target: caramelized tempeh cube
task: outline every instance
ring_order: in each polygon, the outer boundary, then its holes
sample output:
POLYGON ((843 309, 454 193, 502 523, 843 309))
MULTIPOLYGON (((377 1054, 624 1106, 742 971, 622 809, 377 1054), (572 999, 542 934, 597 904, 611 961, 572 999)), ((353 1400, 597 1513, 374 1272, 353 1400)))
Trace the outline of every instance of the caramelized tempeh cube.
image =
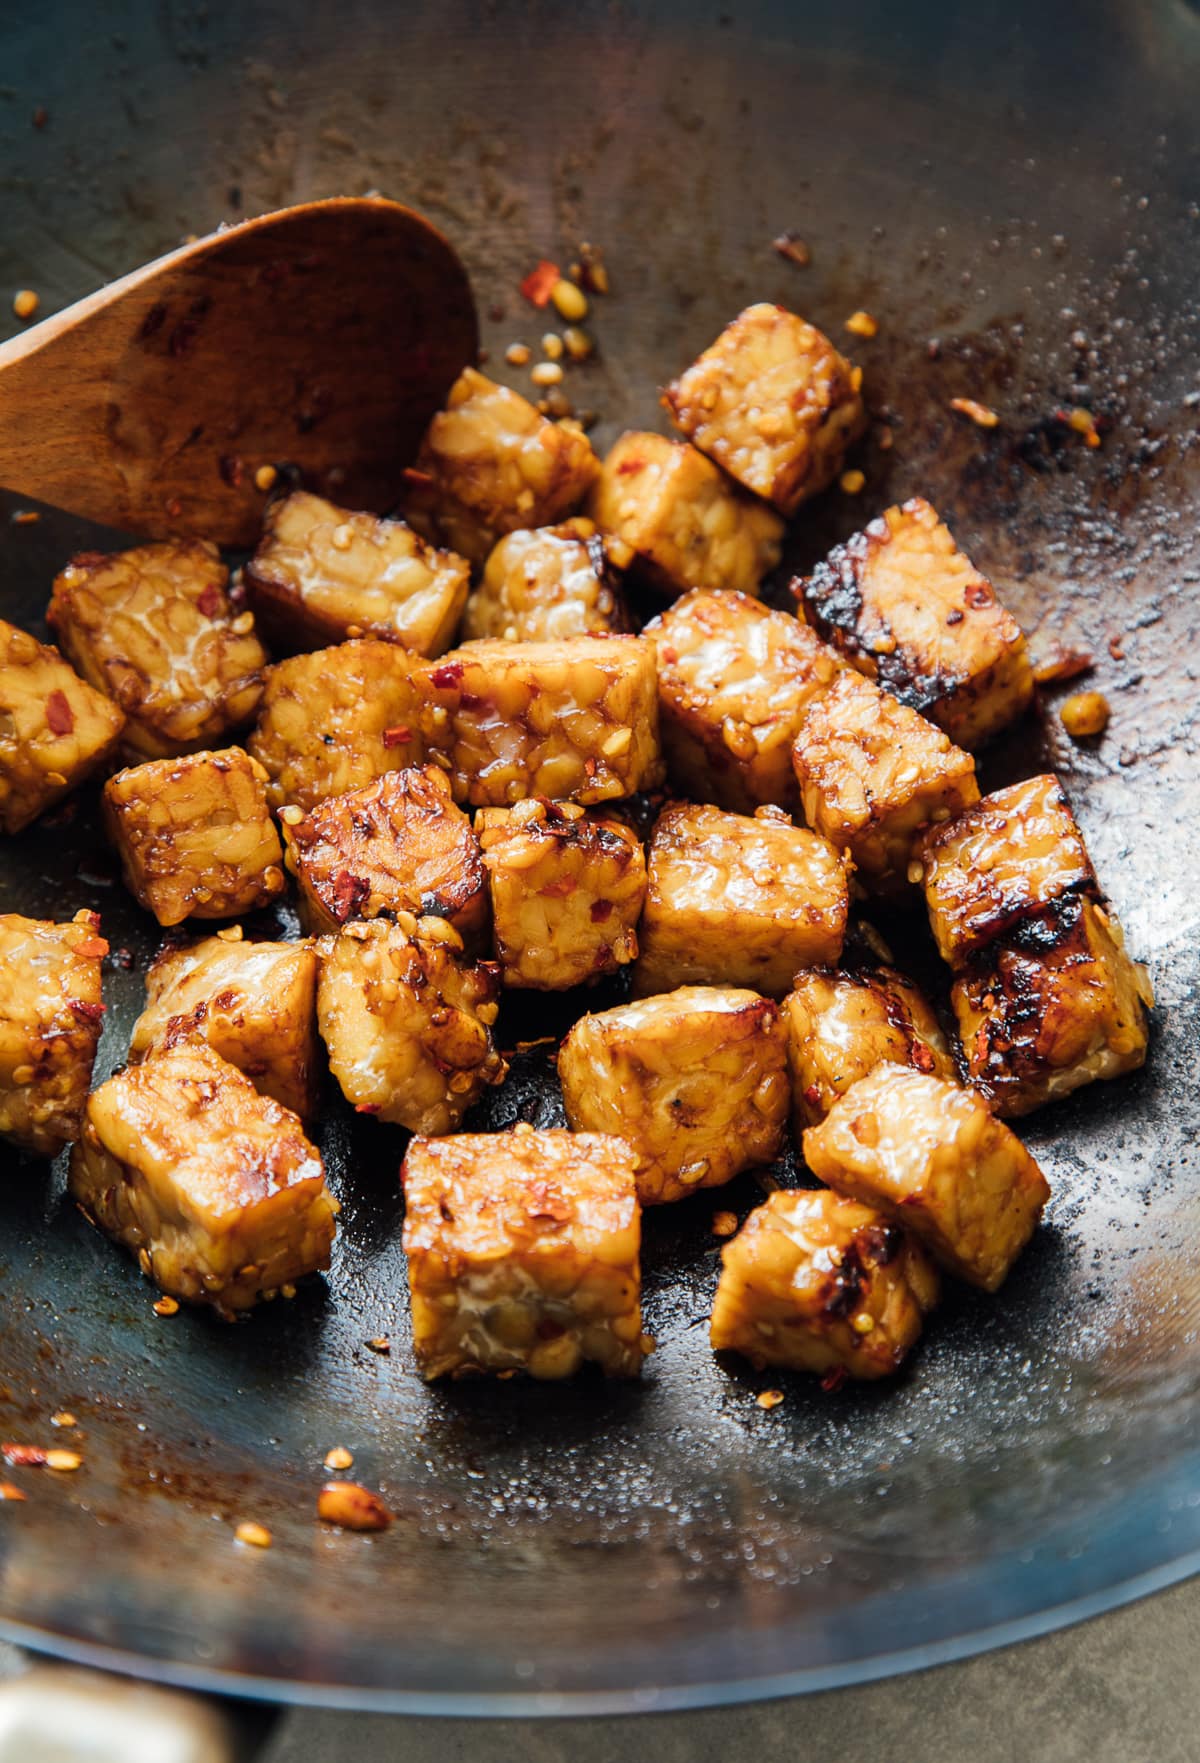
POLYGON ((836 1190, 876 1207, 918 1236, 951 1272, 989 1292, 997 1289, 1034 1231, 1050 1191, 1036 1162, 1009 1128, 995 1118, 981 1097, 946 1080, 886 1061, 857 1081, 834 1103, 824 1121, 803 1133, 803 1153, 814 1175, 836 1190))
POLYGON ((787 518, 803 500, 825 488, 841 470, 847 448, 866 426, 861 391, 861 370, 852 367, 819 330, 780 306, 763 303, 746 308, 665 392, 662 401, 680 431, 743 486, 770 501, 787 518))
POLYGON ((266 654, 253 628, 253 615, 235 610, 228 597, 228 572, 214 546, 196 539, 146 545, 117 554, 84 553, 74 558, 55 580, 47 620, 66 654, 88 683, 112 697, 127 718, 122 743, 131 758, 168 756, 206 748, 254 717, 261 695, 266 654))
POLYGON ((315 1016, 317 958, 311 943, 250 942, 215 936, 191 945, 164 949, 148 970, 146 1005, 134 1027, 130 1047, 130 1062, 138 1062, 184 1040, 202 1040, 254 1081, 255 1087, 304 1119, 315 1113, 319 1072, 315 1016))
POLYGON ((370 637, 289 658, 269 668, 258 724, 245 745, 268 773, 267 799, 275 810, 289 804, 308 810, 324 799, 363 787, 388 772, 420 763, 425 755, 419 729, 419 699, 413 682, 411 658, 400 646, 370 637))
POLYGON ((621 595, 618 556, 624 556, 624 548, 606 541, 590 520, 574 518, 558 526, 513 532, 499 542, 489 554, 479 587, 469 597, 463 622, 463 639, 499 638, 508 641, 545 641, 629 629, 621 595))
POLYGON ((980 952, 953 986, 952 998, 971 1081, 986 1095, 999 1115, 1018 1116, 1091 1082, 1121 1075, 1143 1065, 1149 1038, 1145 1010, 1155 1001, 1147 971, 1127 955, 1121 928, 1107 907, 1089 898, 1069 894, 1039 913, 1024 918, 1000 940, 980 952))
POLYGON ((909 877, 915 845, 925 826, 948 820, 979 799, 973 760, 930 723, 859 674, 847 670, 807 712, 799 730, 793 756, 806 818, 811 826, 839 848, 849 850, 861 880, 879 893, 900 891, 909 877))
POLYGON ((794 811, 799 802, 791 750, 805 713, 845 666, 808 626, 786 613, 766 608, 740 594, 696 592, 682 598, 645 628, 657 648, 662 743, 671 777, 678 788, 694 798, 750 814, 759 805, 774 804, 794 811))
POLYGON ((318 1025, 329 1054, 330 1067, 346 1097, 357 1110, 421 1133, 439 1134, 455 1132, 464 1113, 486 1086, 501 1083, 508 1069, 492 1043, 491 1026, 496 1017, 497 976, 493 964, 465 964, 460 936, 444 920, 398 913, 395 923, 380 919, 351 923, 322 947, 317 997, 318 1025))
POLYGON ((630 431, 622 435, 607 456, 587 502, 588 512, 601 529, 628 546, 635 556, 638 572, 653 586, 672 596, 700 587, 757 594, 760 581, 779 561, 784 522, 768 508, 735 485, 695 447, 648 432, 630 431))
POLYGON ((283 815, 287 867, 299 880, 302 917, 313 932, 333 932, 351 919, 369 919, 393 910, 447 919, 473 947, 483 939, 488 911, 486 882, 477 838, 465 813, 455 805, 445 773, 433 765, 388 773, 363 789, 327 799, 301 818, 283 815))
POLYGON ((811 622, 862 672, 942 728, 954 742, 969 749, 978 746, 1021 713, 1032 700, 1034 681, 1025 638, 1015 620, 998 602, 991 584, 956 546, 952 536, 929 503, 917 497, 887 511, 826 558, 808 579, 796 579, 792 588, 811 622))
POLYGON ((646 893, 646 863, 637 834, 621 820, 576 806, 530 799, 510 809, 481 809, 475 822, 489 879, 496 951, 505 986, 557 990, 584 983, 634 960, 638 947, 636 928, 646 893))
POLYGON ((8 914, 0 915, 0 1135, 39 1155, 51 1157, 78 1136, 102 1024, 101 962, 109 946, 98 933, 98 916, 82 911, 72 923, 61 924, 8 914))
POLYGON ((452 643, 468 592, 469 567, 462 557, 432 547, 402 521, 351 511, 299 490, 267 509, 263 536, 243 575, 247 592, 271 641, 288 650, 339 643, 348 638, 372 636, 398 643, 424 656, 436 656, 452 643))
POLYGON ((125 717, 111 699, 81 679, 56 650, 0 619, 0 831, 16 834, 106 762, 118 745, 125 717))
POLYGON ((105 786, 102 811, 106 830, 120 857, 126 882, 137 901, 167 927, 192 916, 202 918, 230 917, 270 903, 284 890, 283 852, 265 800, 266 772, 241 749, 235 747, 154 761, 118 772, 105 786))
POLYGON ((611 1132, 627 1139, 637 1153, 637 1193, 644 1204, 678 1200, 700 1187, 719 1186, 746 1168, 771 1163, 782 1146, 790 1098, 783 1027, 775 1004, 748 990, 692 986, 580 1018, 563 1041, 557 1062, 568 1120, 576 1131, 611 1132))
POLYGON ((321 1155, 306 1137, 296 1116, 256 1090, 250 1080, 201 1041, 185 1041, 109 1079, 89 1097, 82 1137, 71 1153, 70 1192, 100 1228, 136 1255, 143 1272, 165 1292, 190 1303, 209 1304, 226 1316, 290 1288, 304 1275, 328 1267, 338 1205, 326 1186, 321 1155))
POLYGON ((844 861, 824 839, 793 824, 779 808, 761 808, 754 817, 729 814, 710 806, 672 804, 657 818, 649 845, 647 898, 639 933, 640 953, 633 978, 636 994, 645 995, 692 983, 746 986, 775 997, 785 994, 800 967, 836 962, 841 954, 848 912, 848 886, 844 861))
POLYGON ((446 756, 456 798, 478 806, 507 806, 530 795, 589 804, 631 795, 660 781, 655 653, 651 641, 633 636, 593 635, 558 642, 518 643, 490 640, 467 644, 425 668, 418 678, 426 700, 422 726, 430 754, 446 756))
POLYGON ((520 1126, 509 1132, 413 1140, 401 1169, 406 1203, 403 1239, 408 1262, 415 1354, 424 1377, 521 1370, 539 1379, 561 1379, 594 1361, 609 1375, 637 1376, 646 1350, 640 1316, 640 1211, 635 1192, 632 1150, 618 1138, 520 1126))
POLYGON ((753 1212, 722 1254, 723 1268, 713 1305, 709 1337, 714 1350, 731 1349, 740 1352, 758 1367, 774 1365, 826 1374, 840 1371, 859 1379, 875 1379, 895 1372, 920 1334, 924 1317, 937 1302, 939 1274, 920 1244, 871 1207, 828 1191, 778 1190, 753 1212))
POLYGON ((599 468, 589 441, 577 426, 546 420, 524 397, 468 366, 452 387, 444 410, 433 418, 422 442, 415 468, 411 471, 407 511, 416 524, 429 527, 447 546, 480 565, 502 535, 521 529, 553 525, 577 509, 599 468))

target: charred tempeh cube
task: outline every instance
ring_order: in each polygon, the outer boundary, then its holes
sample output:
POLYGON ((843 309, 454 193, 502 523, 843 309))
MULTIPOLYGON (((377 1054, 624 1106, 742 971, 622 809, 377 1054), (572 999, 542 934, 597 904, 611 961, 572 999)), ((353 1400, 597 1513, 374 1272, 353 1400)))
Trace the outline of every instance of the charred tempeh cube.
POLYGON ((482 942, 488 918, 487 886, 477 838, 466 814, 454 803, 446 776, 438 767, 430 765, 390 772, 365 788, 327 799, 302 816, 286 811, 282 817, 286 846, 286 864, 299 882, 302 916, 312 932, 333 932, 351 919, 367 919, 395 910, 447 919, 471 947, 482 942))
POLYGON ((746 1168, 771 1163, 782 1146, 790 1100, 784 1030, 775 1005, 750 990, 692 986, 580 1018, 563 1041, 557 1062, 568 1120, 576 1131, 613 1133, 628 1140, 637 1154, 637 1193, 644 1204, 678 1200, 701 1187, 719 1186, 746 1168))
POLYGON ((1067 895, 1041 912, 1024 918, 1001 939, 978 953, 956 981, 951 994, 970 1080, 988 1097, 998 1115, 1018 1116, 1096 1080, 1111 1079, 1143 1065, 1149 1036, 1145 1011, 1155 1001, 1147 970, 1129 958, 1119 924, 1106 906, 1085 896, 1067 895))
POLYGON ((914 982, 890 966, 846 972, 821 967, 796 974, 794 987, 782 1006, 787 1032, 797 1134, 822 1120, 840 1095, 884 1060, 955 1081, 955 1063, 932 1009, 914 982))
POLYGON ((622 435, 608 454, 588 499, 588 512, 604 532, 623 542, 633 552, 639 574, 650 584, 673 597, 694 588, 736 590, 756 596, 760 581, 779 561, 784 523, 769 508, 737 487, 695 447, 649 432, 630 431, 622 435))
POLYGON ((147 1002, 132 1032, 130 1062, 138 1062, 182 1041, 200 1039, 253 1080, 255 1087, 304 1119, 315 1113, 319 1072, 315 1014, 317 958, 311 943, 249 942, 227 932, 187 946, 168 947, 153 961, 146 978, 147 1002))
POLYGON ((268 773, 267 799, 275 810, 291 804, 307 810, 327 798, 361 788, 388 772, 421 763, 424 753, 419 728, 419 699, 413 681, 413 659, 398 645, 373 638, 364 638, 288 658, 268 669, 259 720, 246 746, 268 773))
POLYGON ((469 596, 463 622, 463 639, 499 638, 508 641, 550 641, 597 632, 623 631, 629 628, 620 587, 624 547, 606 540, 591 520, 576 517, 557 526, 515 531, 499 541, 488 557, 479 587, 469 596))
POLYGON ((608 1375, 637 1376, 647 1349, 640 1316, 640 1208, 636 1197, 632 1148, 615 1137, 518 1126, 510 1132, 414 1139, 401 1169, 406 1205, 403 1241, 408 1261, 415 1357, 425 1378, 473 1373, 522 1371, 542 1380, 572 1376, 585 1361, 598 1364, 608 1375))
POLYGON ((924 827, 949 820, 979 798, 973 760, 940 730, 858 673, 846 670, 805 714, 796 740, 793 757, 806 819, 813 829, 851 855, 860 880, 878 893, 902 891, 913 867, 914 848, 924 827))
POLYGON ((800 804, 791 751, 805 712, 845 667, 835 653, 806 625, 785 612, 768 609, 741 594, 698 591, 683 597, 646 627, 644 634, 654 638, 657 652, 662 743, 672 781, 684 794, 737 811, 751 813, 758 805, 773 804, 793 810, 800 804))
POLYGON ((771 502, 785 518, 791 516, 802 501, 825 488, 841 470, 847 449, 865 428, 860 369, 851 366, 818 329, 780 306, 762 303, 746 308, 663 394, 663 403, 677 427, 700 449, 745 487, 771 502))
POLYGON ((993 1115, 982 1097, 941 1078, 886 1061, 851 1086, 833 1105, 824 1121, 803 1133, 803 1153, 813 1174, 836 1190, 876 1207, 919 1237, 950 1272, 988 1291, 996 1291, 1034 1231, 1050 1191, 1036 1162, 1013 1132, 993 1115))
POLYGON ((490 1028, 496 1017, 497 974, 493 963, 472 965, 463 960, 463 945, 456 931, 443 920, 398 913, 394 923, 381 919, 353 922, 322 947, 317 996, 318 1026, 329 1053, 330 1067, 348 1101, 359 1111, 423 1134, 455 1133, 463 1114, 487 1086, 502 1082, 508 1068, 494 1046, 490 1028))
POLYGON ((189 918, 228 918, 268 904, 285 889, 281 844, 266 803, 266 772, 240 748, 230 748, 153 761, 117 773, 105 786, 103 804, 104 826, 120 857, 125 879, 137 901, 167 927, 189 918))
POLYGON ((165 1292, 186 1302, 211 1305, 226 1316, 282 1292, 286 1297, 302 1276, 328 1267, 338 1205, 325 1184, 323 1162, 293 1113, 258 1092, 250 1080, 200 1040, 180 1043, 111 1078, 89 1097, 82 1136, 72 1153, 69 1180, 71 1194, 101 1229, 135 1254, 144 1274, 165 1292))
POLYGON ((648 638, 592 635, 555 642, 481 641, 465 645, 426 667, 418 678, 426 700, 422 727, 430 754, 446 757, 456 799, 478 806, 506 806, 530 796, 590 804, 631 795, 661 780, 655 652, 648 638))
POLYGON ((18 628, 0 619, 0 831, 16 834, 105 763, 118 745, 125 719, 115 702, 80 678, 54 647, 45 645, 18 628))
POLYGON ((792 584, 805 615, 859 670, 938 725, 961 747, 975 748, 1020 714, 1033 699, 1034 681, 1025 638, 1015 620, 998 602, 991 584, 959 549, 932 506, 918 497, 886 511, 819 564, 812 575, 792 584))
POLYGON ((47 619, 63 650, 87 682, 113 699, 127 718, 122 743, 131 758, 168 756, 206 748, 252 719, 261 698, 266 654, 254 630, 254 614, 235 609, 228 594, 228 572, 214 545, 195 539, 147 545, 116 554, 85 553, 74 558, 55 580, 47 619))
POLYGON ((436 656, 452 643, 468 592, 469 568, 463 557, 433 547, 402 521, 348 510, 299 490, 271 506, 265 516, 263 537, 243 573, 246 590, 270 639, 287 651, 339 643, 349 638, 372 636, 398 643, 424 656, 436 656))
POLYGON ((917 850, 932 930, 942 957, 955 968, 961 967, 975 952, 1019 922, 1073 893, 1096 893, 1096 878, 1081 834, 1056 775, 1044 774, 987 795, 947 824, 929 829, 917 850))
POLYGON ((49 1158, 78 1136, 103 1019, 101 963, 108 950, 95 914, 84 911, 64 925, 10 914, 0 915, 0 1135, 29 1151, 49 1158))
POLYGON ((825 1374, 841 1372, 858 1379, 876 1379, 896 1372, 921 1333, 924 1317, 935 1305, 940 1285, 937 1270, 920 1244, 872 1207, 828 1191, 778 1190, 750 1214, 739 1233, 722 1249, 723 1268, 714 1300, 710 1328, 711 1347, 738 1351, 759 1368, 772 1365, 825 1374))
POLYGON ((410 518, 472 562, 481 565, 500 537, 517 530, 552 525, 576 511, 597 473, 598 463, 589 441, 577 425, 546 420, 524 397, 468 366, 451 388, 446 407, 429 424, 410 478, 407 508, 410 518))
POLYGON ((745 986, 778 998, 787 992, 799 967, 836 962, 841 954, 848 912, 848 885, 844 860, 823 838, 794 824, 781 809, 763 808, 753 817, 730 814, 710 806, 671 803, 656 821, 649 846, 647 899, 639 931, 640 952, 634 974, 635 992, 642 996, 694 983, 745 986))
POLYGON ((509 809, 480 809, 475 822, 489 879, 496 953, 505 986, 557 990, 585 983, 634 960, 638 947, 636 928, 646 894, 646 863, 637 834, 621 820, 571 804, 530 799, 509 809))

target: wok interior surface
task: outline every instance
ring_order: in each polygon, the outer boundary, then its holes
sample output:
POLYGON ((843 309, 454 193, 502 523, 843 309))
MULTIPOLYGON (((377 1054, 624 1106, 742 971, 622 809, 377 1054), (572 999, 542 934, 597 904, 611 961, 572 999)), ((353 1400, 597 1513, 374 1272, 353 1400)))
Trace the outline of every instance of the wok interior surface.
MULTIPOLYGON (((425 211, 465 254, 497 372, 506 342, 545 329, 516 291, 531 263, 592 240, 604 249, 615 292, 594 306, 598 358, 569 383, 601 416, 600 447, 624 425, 660 426, 655 390, 751 299, 780 299, 832 332, 860 305, 881 320, 876 342, 850 341, 896 445, 865 445, 863 496, 831 495, 796 521, 793 564, 807 564, 889 502, 927 494, 1045 653, 1055 641, 1091 649, 1114 719, 1100 746, 1072 747, 1047 705, 982 761, 985 788, 1048 766, 1061 771, 1134 953, 1149 962, 1160 994, 1149 1067, 1133 1079, 1085 1091, 1022 1126, 1055 1191, 1047 1222, 998 1298, 953 1291, 906 1378, 824 1395, 812 1378, 763 1378, 712 1359, 705 1326, 718 1267, 711 1212, 762 1198, 753 1179, 646 1218, 646 1323, 660 1343, 640 1386, 419 1383, 410 1361, 397 1173, 403 1136, 329 1106, 320 1138, 344 1217, 330 1277, 232 1327, 198 1313, 156 1318, 151 1287, 64 1199, 62 1170, 8 1156, 0 1223, 0 1437, 46 1443, 52 1411, 74 1411, 85 1468, 34 1480, 0 1525, 0 1618, 26 1643, 263 1694, 464 1712, 668 1706, 843 1682, 1032 1631, 1190 1570, 1200 1547, 1197 890, 1198 309, 1200 16, 1181 0, 999 7, 610 4, 266 6, 225 13, 131 0, 116 9, 24 9, 5 25, 0 285, 38 287, 49 311, 195 230, 291 201, 376 188, 425 211), (381 1537, 330 1534, 314 1522, 324 1452, 338 1443, 398 1515, 381 1537), (1092 452, 1053 413, 1079 404, 1098 413, 1106 436, 1092 452), (1002 423, 986 433, 946 409, 961 394, 997 407, 1002 423), (230 1525, 248 1517, 272 1528, 269 1552, 234 1547, 230 1525), (786 228, 810 245, 806 270, 771 250, 786 228), (770 1381, 787 1399, 768 1413, 753 1398, 770 1381)), ((135 965, 112 970, 100 1072, 121 1060, 157 935, 123 892, 86 797, 75 815, 8 842, 0 856, 0 909, 60 917, 89 904, 135 965)), ((71 551, 112 538, 48 511, 36 525, 0 524, 3 614, 39 630, 52 575, 71 551)), ((523 1054, 483 1124, 562 1120, 547 1048, 523 1054)), ((562 1026, 561 1004, 530 998, 501 1018, 507 1046, 562 1026)))

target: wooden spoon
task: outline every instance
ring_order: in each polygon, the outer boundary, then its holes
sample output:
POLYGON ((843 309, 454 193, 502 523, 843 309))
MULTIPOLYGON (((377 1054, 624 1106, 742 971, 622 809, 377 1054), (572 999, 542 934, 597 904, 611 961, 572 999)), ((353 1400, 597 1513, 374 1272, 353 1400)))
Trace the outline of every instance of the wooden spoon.
POLYGON ((261 467, 296 468, 308 487, 352 507, 382 512, 393 505, 423 430, 462 367, 477 358, 477 321, 466 272, 446 239, 418 213, 381 198, 343 198, 304 204, 241 223, 173 251, 0 346, 0 485, 100 522, 150 537, 192 533, 228 546, 250 546, 258 533, 265 496, 254 480, 261 467))

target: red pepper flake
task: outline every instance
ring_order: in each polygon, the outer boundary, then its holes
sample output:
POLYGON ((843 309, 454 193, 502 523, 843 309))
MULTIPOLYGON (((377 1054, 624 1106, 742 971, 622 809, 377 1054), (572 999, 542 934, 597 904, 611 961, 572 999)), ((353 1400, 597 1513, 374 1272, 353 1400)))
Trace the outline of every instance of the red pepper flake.
POLYGON ((221 456, 218 463, 218 467, 221 478, 228 487, 236 489, 240 487, 243 481, 244 473, 244 461, 238 456, 226 454, 221 456))
POLYGON ((804 1098, 810 1106, 815 1107, 819 1104, 821 1097, 820 1086, 815 1082, 808 1084, 804 1091, 804 1098))
POLYGON ((75 953, 85 958, 92 959, 102 959, 109 954, 109 943, 102 937, 91 937, 85 939, 76 945, 75 953))
POLYGON ((1123 645, 1123 639, 1121 635, 1115 634, 1108 639, 1108 651, 1112 659, 1119 661, 1125 659, 1125 651, 1123 645))
POLYGON ((206 585, 196 601, 197 608, 207 617, 216 618, 223 610, 223 595, 220 585, 214 582, 210 582, 206 585))
POLYGON ((833 1393, 840 1389, 846 1380, 847 1372, 843 1366, 835 1366, 821 1378, 820 1388, 827 1393, 833 1393))
POLYGON ((578 883, 575 877, 566 876, 548 884, 539 891, 542 896, 554 898, 561 898, 568 897, 576 891, 578 883))
POLYGON ((451 662, 433 669, 429 677, 431 684, 437 689, 448 689, 457 685, 461 679, 464 672, 464 664, 460 662, 451 662))
POLYGON ((628 456, 620 461, 615 471, 618 476, 631 475, 640 472, 645 465, 645 461, 642 457, 635 455, 631 457, 628 456))
POLYGON ((923 1042, 914 1042, 910 1051, 910 1063, 912 1067, 927 1074, 933 1073, 935 1066, 932 1050, 923 1042))
POLYGON ((164 505, 165 511, 169 518, 176 519, 181 515, 183 508, 182 501, 177 497, 172 497, 167 499, 164 505))
POLYGON ((380 1112, 381 1104, 367 1103, 356 1104, 356 1112, 366 1115, 376 1115, 380 1112))
POLYGON ((614 909, 613 902, 606 900, 594 900, 589 911, 592 922, 599 923, 606 921, 611 915, 614 909))
POLYGON ((388 1336, 376 1336, 368 1339, 365 1343, 368 1349, 375 1353, 382 1355, 389 1355, 392 1347, 388 1336))
POLYGON ((27 1495, 14 1484, 6 1481, 0 1481, 0 1501, 6 1501, 23 1502, 27 1500, 27 1495))
POLYGON ((39 511, 27 509, 20 509, 13 512, 10 518, 13 525, 20 526, 32 525, 40 521, 41 516, 39 511))
POLYGON ((1092 669, 1094 662, 1092 655, 1087 651, 1062 648, 1056 645, 1047 658, 1034 664, 1034 679, 1039 684, 1049 684, 1069 681, 1092 669))
MULTIPOLYGON (((104 1015, 106 1007, 103 1003, 94 1003, 74 999, 70 1001, 71 1012, 80 1019, 92 1023, 97 1023, 101 1021, 104 1015)), ((107 944, 104 951, 107 952, 107 944)))
POLYGON ((334 878, 332 910, 333 915, 339 923, 343 923, 356 914, 370 894, 370 886, 366 878, 353 875, 347 871, 342 871, 334 878))
POLYGON ((782 257, 800 267, 807 267, 810 262, 810 251, 806 242, 796 232, 784 231, 772 241, 774 250, 782 257))
POLYGON ((46 1465, 48 1453, 46 1449, 36 1446, 7 1442, 0 1445, 0 1454, 12 1467, 41 1467, 46 1465))
POLYGON ((537 308, 543 308, 549 303, 554 288, 562 278, 558 265, 551 261, 543 259, 536 266, 522 281, 520 285, 521 294, 537 308))
POLYGON ((39 131, 47 126, 49 119, 49 113, 45 105, 38 105, 34 110, 32 116, 32 126, 39 131))
POLYGON ((384 729, 382 736, 382 744, 386 750, 406 743, 412 738, 412 729, 407 725, 396 725, 384 729))
POLYGON ((69 734, 75 729, 75 715, 65 693, 60 689, 55 689, 49 695, 46 702, 46 721, 52 733, 58 736, 69 734))

